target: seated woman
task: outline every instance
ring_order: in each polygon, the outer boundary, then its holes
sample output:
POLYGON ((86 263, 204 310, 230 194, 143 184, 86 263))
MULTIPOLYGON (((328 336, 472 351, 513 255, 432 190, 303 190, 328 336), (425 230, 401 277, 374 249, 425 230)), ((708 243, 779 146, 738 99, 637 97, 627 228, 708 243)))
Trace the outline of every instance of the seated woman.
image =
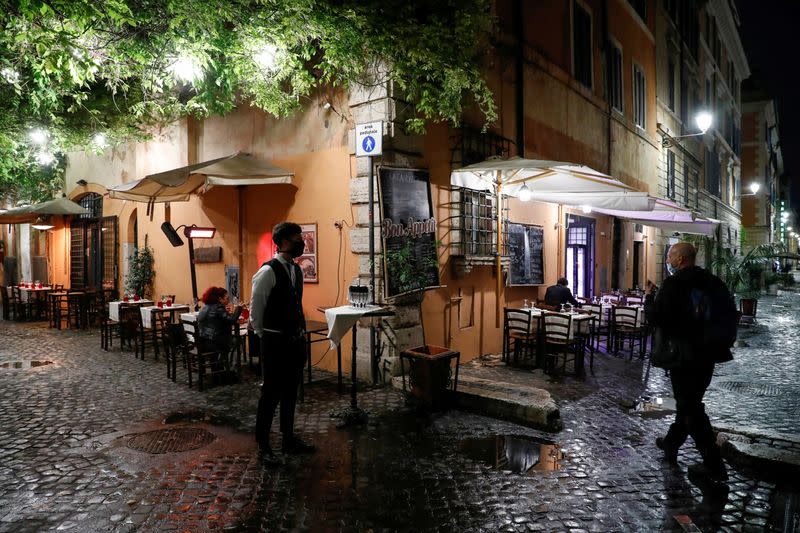
POLYGON ((197 317, 198 325, 199 346, 202 351, 211 351, 218 352, 222 361, 227 361, 232 347, 232 326, 238 322, 239 307, 231 314, 230 309, 228 293, 224 288, 212 286, 206 290, 201 299, 204 304, 197 317))

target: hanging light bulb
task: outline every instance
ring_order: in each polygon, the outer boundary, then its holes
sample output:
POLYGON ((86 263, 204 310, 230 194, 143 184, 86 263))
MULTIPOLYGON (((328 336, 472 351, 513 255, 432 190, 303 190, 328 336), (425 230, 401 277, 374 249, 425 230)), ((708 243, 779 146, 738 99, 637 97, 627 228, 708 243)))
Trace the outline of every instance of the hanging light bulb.
POLYGON ((527 202, 531 200, 532 194, 526 183, 523 183, 522 187, 519 192, 519 199, 524 202, 527 202))
POLYGON ((104 133, 100 132, 94 135, 92 141, 95 146, 100 149, 104 149, 108 147, 107 139, 104 133))
POLYGON ((172 64, 168 68, 169 70, 177 81, 190 82, 200 77, 201 70, 195 59, 189 56, 182 56, 175 59, 172 64))
POLYGON ((43 166, 48 166, 52 164, 55 160, 55 156, 49 152, 43 151, 38 153, 36 157, 38 163, 43 166))
POLYGON ((581 208, 583 213, 588 214, 592 212, 592 207, 589 205, 583 205, 581 208))
POLYGON ((36 128, 30 131, 29 136, 30 140, 35 144, 43 145, 47 142, 48 138, 48 133, 44 130, 40 128, 36 128))
POLYGON ((276 46, 268 43, 254 54, 253 59, 262 69, 271 70, 274 68, 276 61, 276 55, 278 50, 276 46))

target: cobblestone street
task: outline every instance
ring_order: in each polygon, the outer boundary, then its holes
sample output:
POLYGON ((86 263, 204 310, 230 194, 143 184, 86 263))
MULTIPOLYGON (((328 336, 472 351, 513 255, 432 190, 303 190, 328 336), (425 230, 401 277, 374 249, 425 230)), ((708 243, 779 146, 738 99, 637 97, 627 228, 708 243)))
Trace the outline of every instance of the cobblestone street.
MULTIPOLYGON (((246 372, 243 383, 199 391, 188 387, 184 371, 178 373, 178 384, 167 379, 163 361, 136 360, 131 352, 101 351, 98 332, 49 330, 46 325, 1 322, 0 335, 0 531, 201 531, 223 529, 238 531, 365 531, 369 530, 518 531, 681 531, 675 515, 686 515, 703 531, 800 531, 800 482, 732 464, 727 488, 687 479, 686 466, 700 459, 692 447, 683 446, 677 468, 663 464, 653 440, 671 423, 671 412, 630 412, 634 401, 643 394, 670 396, 663 372, 634 359, 596 355, 594 369, 586 379, 549 379, 540 373, 476 364, 465 365, 463 371, 490 375, 497 371, 551 392, 560 409, 565 430, 552 435, 504 421, 456 410, 424 417, 406 405, 402 394, 391 387, 371 388, 360 395, 361 404, 372 414, 368 427, 341 431, 331 413, 349 404, 348 396, 339 396, 329 375, 306 388, 306 401, 298 407, 298 432, 320 448, 313 456, 283 457, 280 467, 262 465, 252 435, 259 392, 255 378, 246 372), (512 444, 534 452, 536 467, 526 473, 515 473, 516 465, 497 459, 512 444), (171 428, 170 438, 155 444, 142 433, 171 428), (168 451, 182 445, 190 451, 168 451)), ((726 433, 747 435, 761 443, 796 451, 800 445, 800 390, 797 346, 800 339, 800 295, 765 296, 759 304, 759 325, 741 333, 751 347, 736 349, 734 362, 719 367, 705 400, 713 425, 726 433)))

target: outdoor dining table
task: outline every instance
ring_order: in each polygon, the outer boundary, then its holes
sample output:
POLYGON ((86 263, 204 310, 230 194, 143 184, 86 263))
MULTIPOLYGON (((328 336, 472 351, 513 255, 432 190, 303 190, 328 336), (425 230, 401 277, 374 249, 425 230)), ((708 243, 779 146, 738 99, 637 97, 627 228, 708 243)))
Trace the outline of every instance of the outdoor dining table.
POLYGON ((119 321, 120 317, 120 310, 121 306, 145 306, 152 305, 154 302, 151 300, 146 299, 134 300, 132 299, 128 301, 115 301, 109 302, 109 318, 114 321, 119 321))
POLYGON ((188 311, 191 307, 187 304, 174 304, 169 306, 165 305, 161 307, 157 305, 143 305, 139 307, 142 320, 142 327, 145 329, 151 329, 155 359, 157 360, 159 356, 159 349, 157 340, 159 332, 155 326, 155 315, 169 313, 171 322, 175 321, 175 313, 188 311))
MULTIPOLYGON (((546 313, 550 313, 567 314, 571 316, 574 327, 570 328, 569 339, 574 339, 576 333, 580 335, 584 334, 588 334, 591 321, 594 319, 593 315, 576 311, 561 313, 534 308, 522 308, 517 311, 527 312, 538 321, 537 327, 538 331, 544 331, 544 317, 546 313)), ((544 368, 544 364, 546 340, 544 335, 537 335, 536 352, 536 367, 544 368)), ((580 365, 582 368, 582 360, 580 365)))
POLYGON ((25 287, 19 286, 20 293, 31 305, 31 310, 36 311, 36 319, 41 319, 41 310, 43 306, 42 304, 46 305, 44 298, 46 298, 47 293, 53 290, 53 286, 43 286, 39 287, 38 285, 34 287, 25 287))

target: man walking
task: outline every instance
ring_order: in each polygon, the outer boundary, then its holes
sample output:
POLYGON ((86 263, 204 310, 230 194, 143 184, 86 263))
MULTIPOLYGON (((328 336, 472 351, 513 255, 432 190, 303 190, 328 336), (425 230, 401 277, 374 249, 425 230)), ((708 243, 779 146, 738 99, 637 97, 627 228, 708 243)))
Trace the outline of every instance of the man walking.
POLYGON ((302 270, 292 261, 304 252, 301 226, 290 222, 282 222, 274 227, 272 237, 279 250, 273 259, 263 264, 253 277, 252 288, 251 325, 260 338, 263 381, 256 422, 256 439, 262 452, 270 458, 274 457, 269 439, 272 421, 276 408, 280 403, 280 428, 283 435, 282 450, 286 453, 310 453, 316 451, 314 446, 304 442, 293 433, 294 417, 297 392, 306 358, 305 339, 305 320, 302 307, 303 281, 302 270))
POLYGON ((703 460, 702 464, 689 466, 689 473, 719 481, 727 480, 727 472, 708 417, 704 411, 703 397, 712 379, 715 363, 730 361, 732 357, 730 349, 736 337, 736 326, 738 318, 731 294, 721 280, 709 272, 695 265, 696 251, 690 243, 676 243, 668 250, 667 268, 672 275, 666 278, 656 297, 650 286, 645 303, 646 316, 650 324, 661 328, 665 339, 680 347, 680 362, 669 372, 676 404, 676 416, 665 437, 656 438, 656 444, 664 453, 665 460, 676 465, 678 450, 690 434, 703 460))

